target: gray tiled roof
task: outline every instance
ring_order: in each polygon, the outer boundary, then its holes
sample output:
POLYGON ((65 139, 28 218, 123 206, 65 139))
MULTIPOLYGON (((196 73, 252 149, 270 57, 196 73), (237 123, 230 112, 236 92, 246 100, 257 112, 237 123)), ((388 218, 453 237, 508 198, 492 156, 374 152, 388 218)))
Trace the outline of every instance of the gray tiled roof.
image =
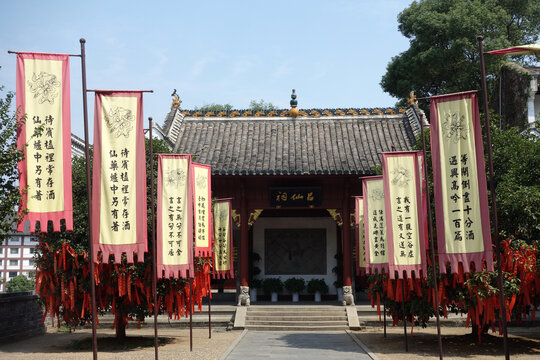
POLYGON ((372 174, 373 167, 381 163, 380 152, 411 150, 414 143, 414 137, 418 130, 418 119, 408 114, 396 114, 394 115, 380 115, 302 118, 293 119, 288 117, 270 118, 266 117, 236 118, 194 118, 187 116, 182 120, 175 148, 175 152, 197 154, 196 162, 211 165, 213 175, 293 175, 316 174, 372 174))

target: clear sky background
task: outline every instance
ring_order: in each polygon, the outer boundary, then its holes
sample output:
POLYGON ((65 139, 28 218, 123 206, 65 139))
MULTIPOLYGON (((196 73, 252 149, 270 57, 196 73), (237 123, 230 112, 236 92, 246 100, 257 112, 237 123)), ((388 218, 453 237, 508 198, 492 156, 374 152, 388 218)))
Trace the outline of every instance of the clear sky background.
MULTIPOLYGON (((228 103, 239 109, 247 108, 251 100, 264 99, 281 108, 289 108, 291 89, 297 89, 299 108, 392 107, 397 100, 382 91, 379 83, 391 58, 408 48, 408 40, 398 32, 397 16, 412 0, 288 1, 112 1, 18 1, 2 1, 0 28, 0 85, 5 86, 4 91, 15 91, 16 56, 8 54, 7 50, 80 54, 80 37, 86 38, 87 82, 89 89, 152 89, 154 93, 144 95, 144 117, 152 116, 161 126, 170 108, 173 89, 178 89, 184 110, 210 103, 228 103)), ((75 57, 70 59, 72 132, 80 137, 84 136, 81 83, 81 61, 75 57)), ((91 132, 93 120, 93 93, 88 93, 91 132)))

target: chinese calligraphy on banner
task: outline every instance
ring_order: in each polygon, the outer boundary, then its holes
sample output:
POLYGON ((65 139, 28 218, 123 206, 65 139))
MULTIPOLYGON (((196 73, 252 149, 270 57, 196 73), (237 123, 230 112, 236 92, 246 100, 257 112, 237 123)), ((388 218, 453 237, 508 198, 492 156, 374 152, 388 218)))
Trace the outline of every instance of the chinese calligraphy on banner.
POLYGON ((366 249, 365 255, 366 261, 366 267, 371 274, 377 270, 380 274, 383 270, 388 273, 388 252, 386 228, 385 213, 385 205, 384 200, 385 196, 383 186, 383 176, 374 176, 362 179, 363 190, 364 208, 365 245, 366 249))
POLYGON ((432 157, 434 176, 435 207, 437 219, 437 234, 440 265, 442 269, 449 261, 453 274, 458 272, 458 263, 462 262, 465 273, 470 271, 470 263, 474 262, 477 270, 481 269, 484 260, 488 271, 493 271, 493 262, 491 244, 489 216, 483 147, 476 91, 431 97, 432 130, 431 131, 432 157))
POLYGON ((232 215, 231 217, 232 208, 230 199, 218 199, 214 206, 214 227, 216 244, 215 242, 215 257, 214 278, 233 278, 232 239, 232 215))
POLYGON ((195 256, 210 257, 212 250, 212 235, 211 202, 211 167, 207 165, 192 163, 192 175, 194 210, 195 251, 195 256))
POLYGON ((159 154, 158 159, 158 182, 157 205, 157 266, 159 279, 172 277, 177 278, 194 276, 193 257, 193 208, 191 188, 191 155, 171 155, 159 154))
POLYGON ((97 261, 98 251, 102 251, 104 262, 113 254, 115 263, 120 263, 122 253, 126 253, 127 261, 132 263, 134 252, 142 261, 143 253, 147 251, 146 178, 145 146, 142 121, 142 91, 96 91, 95 98, 94 151, 92 201, 94 261, 97 261))
POLYGON ((418 278, 426 275, 424 220, 422 216, 423 207, 422 202, 421 175, 419 171, 418 152, 395 152, 382 154, 383 177, 385 198, 385 208, 389 257, 389 272, 391 278, 395 278, 397 272, 398 279, 403 277, 403 272, 407 272, 407 277, 411 278, 413 270, 418 278))
POLYGON ((71 157, 69 59, 68 55, 34 53, 18 53, 17 58, 17 81, 16 88, 17 94, 16 103, 19 113, 27 115, 26 123, 22 127, 17 139, 17 147, 24 150, 24 160, 19 163, 19 180, 22 198, 22 209, 27 208, 28 212, 18 226, 18 231, 23 231, 25 219, 30 221, 30 232, 35 232, 35 225, 39 220, 41 232, 47 232, 47 223, 51 219, 54 231, 60 232, 60 219, 65 219, 67 231, 73 231, 72 190, 71 157), (39 126, 42 130, 32 137, 39 126), (23 191, 28 186, 27 192, 23 191))
POLYGON ((363 198, 359 196, 355 196, 355 220, 356 230, 357 266, 357 275, 364 274, 366 270, 365 246, 364 212, 364 205, 363 198))

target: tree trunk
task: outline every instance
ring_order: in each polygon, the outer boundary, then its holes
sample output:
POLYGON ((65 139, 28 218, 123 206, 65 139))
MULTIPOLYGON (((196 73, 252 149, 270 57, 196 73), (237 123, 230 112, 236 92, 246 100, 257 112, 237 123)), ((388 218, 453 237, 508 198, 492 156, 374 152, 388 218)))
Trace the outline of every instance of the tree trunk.
POLYGON ((116 325, 116 338, 119 339, 125 339, 126 337, 126 325, 122 319, 120 317, 116 325))

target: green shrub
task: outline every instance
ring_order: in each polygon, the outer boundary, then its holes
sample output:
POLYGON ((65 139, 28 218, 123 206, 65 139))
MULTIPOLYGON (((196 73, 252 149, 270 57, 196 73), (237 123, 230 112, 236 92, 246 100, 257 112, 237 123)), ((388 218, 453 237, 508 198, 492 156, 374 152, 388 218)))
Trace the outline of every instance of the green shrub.
POLYGON ((280 278, 267 278, 263 280, 262 287, 265 294, 269 294, 273 292, 280 293, 283 287, 283 283, 280 278))
POLYGON ((285 287, 289 292, 294 293, 299 293, 303 291, 305 287, 305 280, 300 278, 288 278, 284 283, 285 287))
POLYGON ((313 294, 318 291, 322 294, 324 294, 328 292, 328 287, 324 280, 325 279, 313 279, 308 282, 307 286, 307 290, 308 292, 313 294))

